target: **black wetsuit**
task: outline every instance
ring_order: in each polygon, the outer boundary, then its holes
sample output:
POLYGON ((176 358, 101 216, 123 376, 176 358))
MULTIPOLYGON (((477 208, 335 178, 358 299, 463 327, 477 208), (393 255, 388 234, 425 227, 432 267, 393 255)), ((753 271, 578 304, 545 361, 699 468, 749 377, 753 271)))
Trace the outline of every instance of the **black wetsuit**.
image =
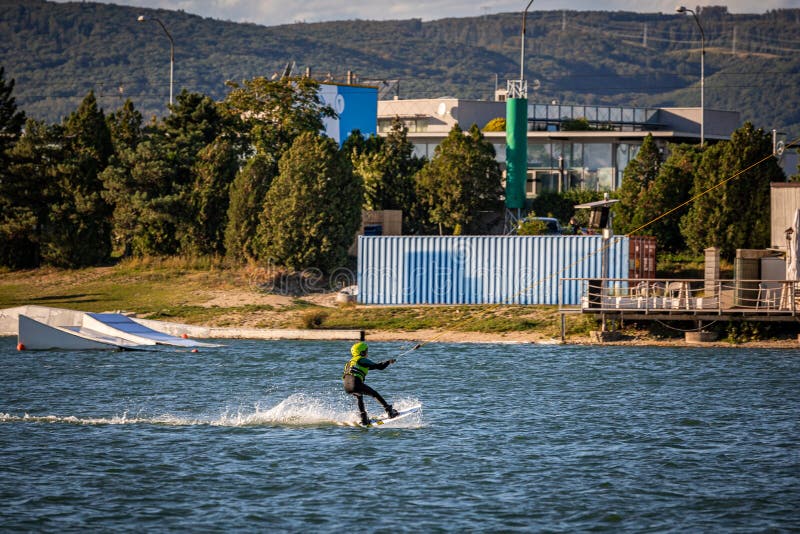
MULTIPOLYGON (((371 396, 380 403, 387 413, 391 414, 392 408, 379 393, 364 383, 362 379, 350 373, 346 373, 343 377, 343 385, 346 392, 353 395, 357 398, 358 407, 360 412, 362 424, 369 424, 369 419, 365 407, 363 397, 364 394, 371 396)), ((370 370, 374 369, 383 370, 393 362, 390 360, 376 363, 363 356, 358 362, 360 366, 365 367, 370 370)))

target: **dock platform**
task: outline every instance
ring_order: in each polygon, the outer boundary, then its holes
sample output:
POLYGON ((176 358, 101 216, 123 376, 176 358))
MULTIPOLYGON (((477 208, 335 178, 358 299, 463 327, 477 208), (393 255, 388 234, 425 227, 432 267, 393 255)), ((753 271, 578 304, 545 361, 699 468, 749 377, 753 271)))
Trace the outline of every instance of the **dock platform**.
POLYGON ((561 280, 562 288, 570 284, 577 284, 580 289, 580 303, 573 305, 564 303, 560 298, 559 310, 561 314, 576 313, 601 315, 607 318, 617 318, 629 320, 710 321, 800 322, 800 280, 715 280, 691 279, 605 279, 565 278, 561 280))

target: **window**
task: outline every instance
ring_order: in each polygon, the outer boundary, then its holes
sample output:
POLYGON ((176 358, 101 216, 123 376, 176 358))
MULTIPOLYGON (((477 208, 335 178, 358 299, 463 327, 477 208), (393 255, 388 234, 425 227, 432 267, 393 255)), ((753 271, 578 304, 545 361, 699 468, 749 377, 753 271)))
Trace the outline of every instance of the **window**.
POLYGON ((526 196, 535 196, 536 192, 535 172, 527 171, 526 188, 526 196))
POLYGON ((615 189, 614 185, 615 186, 613 169, 609 167, 605 168, 598 169, 597 174, 597 191, 611 191, 615 189))
POLYGON ((572 169, 583 167, 583 145, 579 143, 567 143, 565 146, 565 167, 572 169))
POLYGON ((612 160, 611 143, 588 143, 584 145, 584 165, 590 169, 609 168, 612 166, 612 160))
POLYGON ((634 114, 635 110, 631 108, 623 108, 622 113, 622 121, 626 123, 630 123, 634 122, 634 114))
POLYGON ((536 179, 538 183, 537 193, 548 192, 557 192, 559 189, 559 173, 555 172, 548 172, 546 171, 542 172, 536 171, 536 179))
POLYGON ((581 169, 571 170, 567 171, 567 184, 569 189, 582 189, 583 185, 583 179, 582 177, 583 173, 581 169))
MULTIPOLYGON (((401 122, 405 125, 409 133, 415 133, 428 131, 427 130, 428 125, 426 117, 412 118, 405 117, 407 118, 401 118, 401 122)), ((394 119, 379 119, 377 124, 379 133, 385 133, 391 131, 392 126, 394 119)))
POLYGON ((612 164, 612 145, 609 143, 588 143, 584 145, 584 167, 586 167, 585 184, 587 189, 598 191, 609 191, 614 189, 614 176, 612 164))
POLYGON ((528 165, 529 167, 544 168, 551 168, 550 155, 550 144, 529 144, 527 153, 528 165))
POLYGON ((500 163, 506 163, 506 144, 502 143, 493 143, 496 155, 496 160, 500 163))
POLYGON ((566 167, 566 161, 564 161, 562 152, 563 148, 563 143, 557 143, 559 142, 551 144, 552 150, 551 160, 552 162, 552 167, 560 169, 566 167), (559 160, 560 156, 562 158, 560 162, 559 160))
POLYGON ((438 144, 430 144, 420 143, 418 144, 414 144, 413 154, 418 157, 422 157, 430 159, 432 158, 434 154, 435 148, 438 144))

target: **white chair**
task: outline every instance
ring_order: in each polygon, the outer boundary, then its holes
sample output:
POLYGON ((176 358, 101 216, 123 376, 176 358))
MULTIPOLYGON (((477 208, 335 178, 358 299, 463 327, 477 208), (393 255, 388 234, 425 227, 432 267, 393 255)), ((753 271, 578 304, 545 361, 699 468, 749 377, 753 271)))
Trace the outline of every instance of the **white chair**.
POLYGON ((773 288, 762 282, 759 285, 756 306, 757 309, 765 308, 766 309, 772 309, 776 308, 778 303, 777 294, 777 288, 773 288))

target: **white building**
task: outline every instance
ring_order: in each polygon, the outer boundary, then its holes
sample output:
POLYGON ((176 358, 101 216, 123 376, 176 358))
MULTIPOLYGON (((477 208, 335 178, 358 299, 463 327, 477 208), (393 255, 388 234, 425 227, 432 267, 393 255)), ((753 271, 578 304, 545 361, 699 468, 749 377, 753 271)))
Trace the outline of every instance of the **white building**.
MULTIPOLYGON (((614 106, 589 106, 530 103, 528 107, 528 174, 527 193, 530 198, 546 191, 561 191, 572 188, 600 191, 614 190, 620 186, 624 169, 629 161, 635 157, 644 138, 651 133, 660 147, 665 150, 668 143, 700 143, 700 108, 638 108, 614 106), (579 120, 597 129, 578 131, 566 129, 579 120)), ((447 135, 456 122, 466 131, 473 123, 482 128, 492 119, 506 116, 506 103, 502 101, 480 101, 451 98, 412 100, 390 100, 378 102, 378 133, 385 135, 396 116, 408 127, 408 136, 418 155, 432 158, 435 148, 447 135)), ((741 126, 739 112, 705 109, 704 133, 706 142, 729 139, 732 132, 741 126)), ((484 132, 486 139, 493 143, 500 163, 505 164, 505 132, 484 132)))

